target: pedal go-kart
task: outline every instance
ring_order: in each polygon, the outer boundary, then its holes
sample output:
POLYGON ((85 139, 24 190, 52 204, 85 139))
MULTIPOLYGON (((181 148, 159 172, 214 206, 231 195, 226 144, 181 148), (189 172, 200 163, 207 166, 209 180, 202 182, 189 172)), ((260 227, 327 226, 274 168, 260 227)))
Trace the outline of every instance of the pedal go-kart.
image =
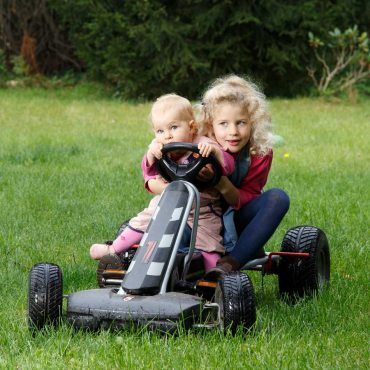
POLYGON ((66 313, 62 311, 63 295, 62 271, 58 265, 50 263, 40 263, 32 267, 29 278, 28 311, 29 328, 42 329, 45 325, 58 323, 63 315, 75 328, 123 328, 140 325, 165 331, 174 331, 180 324, 187 328, 195 327, 216 328, 234 333, 240 327, 247 332, 256 323, 256 305, 253 285, 245 270, 257 270, 265 274, 277 274, 280 295, 294 301, 304 296, 319 293, 330 281, 330 258, 328 242, 324 232, 314 226, 300 226, 289 229, 285 235, 279 252, 267 252, 246 264, 241 270, 222 275, 217 282, 204 280, 203 262, 194 247, 199 211, 199 192, 197 188, 212 187, 217 183, 221 175, 220 165, 214 157, 205 158, 198 156, 190 165, 178 165, 166 155, 171 152, 181 150, 198 153, 197 147, 191 144, 175 143, 164 146, 163 158, 157 162, 158 170, 170 183, 162 194, 151 221, 140 243, 121 255, 111 255, 101 258, 97 271, 98 289, 85 290, 66 295, 67 304, 66 313), (194 221, 189 250, 186 254, 177 252, 189 214, 194 209, 194 221), (198 173, 206 164, 212 164, 215 176, 207 184, 197 180, 198 173))

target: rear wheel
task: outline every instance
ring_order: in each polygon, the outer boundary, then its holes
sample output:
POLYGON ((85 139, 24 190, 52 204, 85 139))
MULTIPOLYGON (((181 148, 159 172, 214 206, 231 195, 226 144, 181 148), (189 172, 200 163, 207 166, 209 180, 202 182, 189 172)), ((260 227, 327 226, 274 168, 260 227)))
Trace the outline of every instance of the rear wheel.
POLYGON ((29 279, 28 306, 28 323, 30 328, 42 329, 47 324, 56 324, 61 316, 62 310, 63 288, 62 273, 58 265, 46 263, 41 263, 33 266, 30 272, 29 279))
POLYGON ((323 290, 329 284, 330 278, 330 255, 328 242, 325 233, 318 228, 310 226, 300 226, 288 230, 284 237, 282 244, 281 251, 286 252, 307 252, 311 255, 308 257, 287 257, 283 256, 279 264, 279 291, 282 296, 294 301, 303 296, 315 294, 323 290))
POLYGON ((240 325, 244 330, 248 330, 255 324, 256 318, 256 308, 254 291, 252 283, 247 275, 239 271, 234 271, 221 276, 218 282, 215 293, 215 302, 219 304, 219 319, 221 328, 226 332, 229 328, 234 335, 240 325))

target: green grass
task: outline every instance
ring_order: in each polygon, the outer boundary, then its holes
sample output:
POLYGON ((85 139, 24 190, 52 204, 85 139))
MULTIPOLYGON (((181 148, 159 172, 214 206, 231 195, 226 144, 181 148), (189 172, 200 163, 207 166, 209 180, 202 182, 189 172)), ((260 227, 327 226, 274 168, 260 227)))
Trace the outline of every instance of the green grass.
POLYGON ((315 99, 273 100, 271 104, 276 132, 284 137, 286 143, 276 148, 273 168, 266 188, 279 187, 287 190, 291 199, 290 211, 269 243, 266 249, 278 249, 285 231, 290 227, 302 224, 312 224, 324 229, 330 242, 332 262, 331 288, 317 299, 305 300, 292 307, 279 300, 276 277, 265 277, 263 284, 259 273, 251 273, 256 292, 258 317, 255 333, 248 335, 224 336, 218 332, 184 332, 177 336, 162 336, 145 330, 120 332, 101 331, 96 333, 74 332, 66 324, 57 330, 51 329, 33 336, 28 332, 26 320, 28 272, 34 263, 46 261, 58 263, 64 272, 64 293, 95 287, 95 262, 88 257, 89 244, 111 238, 122 221, 133 215, 147 204, 150 196, 143 190, 140 167, 141 158, 151 138, 147 119, 149 104, 124 103, 107 99, 97 92, 68 89, 49 91, 31 90, 0 90, 0 305, 0 368, 8 369, 148 368, 203 369, 207 368, 294 369, 310 368, 331 369, 364 369, 369 367, 368 265, 369 247, 369 159, 370 101, 365 99, 356 105, 339 102, 331 103, 315 99))

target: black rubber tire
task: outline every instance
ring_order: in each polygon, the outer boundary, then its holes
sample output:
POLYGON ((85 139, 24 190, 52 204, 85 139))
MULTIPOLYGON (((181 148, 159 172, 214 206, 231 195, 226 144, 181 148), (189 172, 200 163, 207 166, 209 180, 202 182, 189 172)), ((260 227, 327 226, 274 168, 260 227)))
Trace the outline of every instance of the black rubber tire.
POLYGON ((305 295, 312 296, 323 290, 329 284, 330 278, 330 255, 328 241, 326 235, 321 229, 311 226, 298 226, 288 230, 283 239, 281 251, 286 252, 306 252, 310 253, 310 257, 282 257, 279 266, 278 280, 279 282, 279 291, 282 297, 287 299, 293 303, 305 295))
POLYGON ((242 326, 243 330, 246 331, 250 330, 256 322, 256 306, 253 286, 249 276, 239 271, 235 271, 222 275, 219 280, 215 292, 215 302, 219 304, 220 308, 220 328, 226 332, 230 329, 233 335, 235 334, 239 326, 242 326))
POLYGON ((28 308, 28 324, 30 329, 41 329, 48 324, 58 324, 60 318, 62 313, 63 287, 63 281, 61 269, 57 265, 48 263, 41 263, 33 266, 30 272, 29 277, 28 308))

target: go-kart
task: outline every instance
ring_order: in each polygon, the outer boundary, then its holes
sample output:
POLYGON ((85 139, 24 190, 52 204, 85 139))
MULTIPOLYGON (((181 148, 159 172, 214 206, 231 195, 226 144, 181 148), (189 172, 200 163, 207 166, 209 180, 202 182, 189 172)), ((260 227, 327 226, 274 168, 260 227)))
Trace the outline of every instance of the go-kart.
MULTIPOLYGON (((241 270, 221 275, 217 282, 205 280, 202 259, 195 249, 195 240, 199 210, 199 188, 212 187, 218 182, 222 172, 219 164, 213 156, 207 158, 201 157, 196 146, 184 143, 172 143, 164 147, 162 159, 156 163, 161 175, 170 182, 163 193, 149 225, 140 243, 120 255, 105 256, 100 260, 97 270, 98 289, 85 290, 66 295, 67 305, 65 315, 68 322, 77 328, 122 328, 141 325, 166 331, 174 331, 180 324, 187 328, 196 327, 230 329, 234 334, 240 326, 245 332, 252 328, 256 321, 256 305, 253 285, 245 270, 257 270, 265 274, 278 274, 280 295, 293 302, 301 297, 318 293, 330 282, 330 258, 328 242, 324 232, 314 226, 300 226, 289 229, 285 235, 279 252, 267 252, 248 262, 241 270), (191 210, 195 215, 188 253, 178 253, 178 248, 191 210), (171 160, 167 153, 181 150, 195 153, 195 160, 187 165, 181 165, 171 160), (214 172, 213 178, 205 183, 196 178, 205 165, 212 165, 214 172)), ((63 297, 62 273, 59 266, 51 263, 41 263, 33 266, 29 275, 28 320, 30 328, 42 329, 46 324, 56 324, 64 314, 62 309, 63 297)))

